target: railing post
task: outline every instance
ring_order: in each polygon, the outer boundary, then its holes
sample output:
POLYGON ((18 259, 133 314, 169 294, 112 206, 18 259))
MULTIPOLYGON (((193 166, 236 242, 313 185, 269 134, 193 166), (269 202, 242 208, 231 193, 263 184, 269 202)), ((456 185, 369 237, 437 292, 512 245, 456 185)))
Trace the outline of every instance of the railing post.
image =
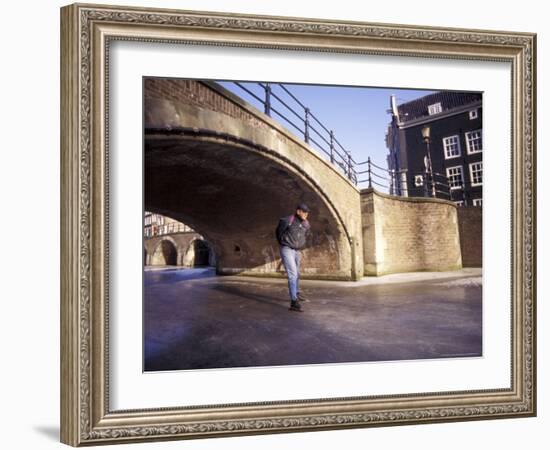
POLYGON ((309 108, 305 108, 305 124, 304 139, 306 143, 309 143, 309 116, 310 112, 309 108))
POLYGON ((429 197, 429 188, 428 184, 429 176, 428 177, 429 173, 427 170, 424 173, 424 184, 423 182, 424 188, 424 195, 425 197, 429 197))
POLYGON ((351 154, 350 152, 346 152, 347 156, 348 170, 348 179, 353 180, 352 175, 352 163, 351 154))
POLYGON ((409 195, 408 183, 407 176, 408 172, 406 169, 402 169, 404 170, 399 171, 400 182, 400 195, 406 197, 410 196, 409 195))
POLYGON ((368 188, 372 188, 371 168, 371 164, 370 155, 367 160, 368 170, 368 188))
POLYGON ((464 181, 461 181, 462 194, 463 206, 466 206, 466 198, 465 185, 464 181))
POLYGON ((334 163, 334 133, 331 129, 330 134, 330 159, 331 163, 334 163))
POLYGON ((266 83, 265 88, 265 96, 264 111, 266 115, 271 116, 271 87, 269 83, 266 83))

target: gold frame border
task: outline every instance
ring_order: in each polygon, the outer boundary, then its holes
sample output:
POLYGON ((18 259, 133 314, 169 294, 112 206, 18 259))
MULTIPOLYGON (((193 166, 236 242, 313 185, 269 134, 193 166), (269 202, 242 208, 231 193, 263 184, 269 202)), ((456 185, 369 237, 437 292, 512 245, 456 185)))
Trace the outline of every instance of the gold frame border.
POLYGON ((143 441, 301 431, 532 416, 536 415, 536 174, 535 170, 536 84, 536 35, 531 33, 441 28, 237 14, 76 4, 61 8, 61 441, 74 446, 143 441), (108 247, 108 149, 107 72, 109 43, 112 39, 284 49, 457 59, 507 61, 512 65, 512 328, 512 384, 510 389, 347 398, 123 411, 110 411, 108 393, 108 247))

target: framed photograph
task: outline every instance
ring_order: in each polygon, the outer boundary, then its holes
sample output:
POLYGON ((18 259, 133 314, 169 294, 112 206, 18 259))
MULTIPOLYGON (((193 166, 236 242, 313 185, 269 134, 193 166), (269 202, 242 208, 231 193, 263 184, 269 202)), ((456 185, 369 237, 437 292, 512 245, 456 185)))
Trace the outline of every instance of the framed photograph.
POLYGON ((73 446, 534 416, 536 412, 535 128, 536 36, 532 34, 220 13, 74 4, 61 9, 61 265, 61 441, 73 446))

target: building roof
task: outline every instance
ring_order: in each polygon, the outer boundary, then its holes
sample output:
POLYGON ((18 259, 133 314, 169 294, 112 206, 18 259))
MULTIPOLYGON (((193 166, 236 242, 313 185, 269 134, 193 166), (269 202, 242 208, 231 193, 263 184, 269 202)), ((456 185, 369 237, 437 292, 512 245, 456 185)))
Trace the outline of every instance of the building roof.
POLYGON ((481 102, 482 98, 482 93, 466 92, 441 91, 398 105, 399 118, 401 122, 406 122, 420 118, 430 116, 428 110, 428 106, 439 103, 441 103, 442 113, 457 108, 471 104, 481 102))

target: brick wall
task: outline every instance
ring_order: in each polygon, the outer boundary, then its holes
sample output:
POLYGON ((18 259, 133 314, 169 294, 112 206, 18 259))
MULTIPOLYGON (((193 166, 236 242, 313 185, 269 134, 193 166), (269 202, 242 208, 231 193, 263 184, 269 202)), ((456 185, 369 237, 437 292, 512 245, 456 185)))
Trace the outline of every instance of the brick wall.
POLYGON ((466 207, 461 207, 457 209, 458 215, 458 221, 460 236, 460 241, 463 263, 464 267, 482 267, 482 208, 471 206, 466 207))
POLYGON ((370 189, 361 192, 361 205, 363 221, 365 275, 370 275, 414 271, 434 271, 455 270, 462 267, 461 254, 456 207, 451 203, 439 200, 419 198, 401 198, 380 194, 370 189))
POLYGON ((204 82, 194 80, 178 79, 147 78, 144 81, 144 95, 145 99, 163 99, 192 105, 198 107, 203 108, 222 113, 234 118, 252 123, 256 127, 264 128, 265 129, 269 128, 264 122, 259 120, 253 115, 247 112, 242 106, 243 101, 237 98, 230 92, 219 86, 209 85, 204 82))

